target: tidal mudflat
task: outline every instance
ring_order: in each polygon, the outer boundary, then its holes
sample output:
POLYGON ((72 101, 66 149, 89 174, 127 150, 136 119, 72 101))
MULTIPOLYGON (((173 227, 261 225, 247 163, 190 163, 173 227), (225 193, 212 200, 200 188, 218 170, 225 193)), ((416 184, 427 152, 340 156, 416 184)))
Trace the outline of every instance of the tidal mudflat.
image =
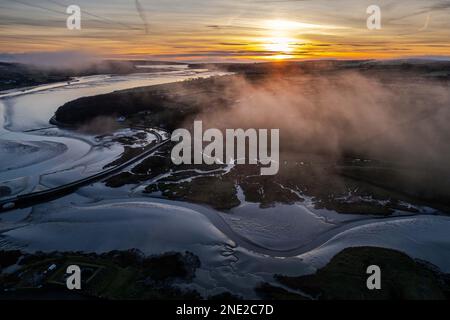
MULTIPOLYGON (((134 290, 132 286, 147 278, 148 287, 137 285, 143 297, 155 297, 154 286, 163 287, 166 296, 209 298, 225 294, 235 298, 284 298, 301 299, 358 297, 360 292, 337 292, 326 285, 331 272, 360 272, 358 268, 340 269, 340 260, 356 265, 364 259, 394 265, 417 274, 417 283, 401 278, 396 287, 409 289, 413 297, 427 296, 417 284, 426 278, 432 297, 448 298, 445 274, 450 272, 449 216, 448 172, 442 161, 448 157, 445 143, 448 133, 439 120, 448 116, 448 79, 430 79, 433 65, 407 67, 411 82, 403 82, 401 65, 386 71, 378 64, 338 64, 319 68, 294 64, 283 66, 269 64, 221 67, 219 71, 206 71, 202 68, 177 68, 161 73, 87 77, 73 83, 7 94, 0 99, 1 120, 0 145, 2 152, 0 179, 0 200, 61 186, 121 164, 139 155, 148 145, 170 137, 171 130, 180 127, 190 130, 194 119, 200 119, 213 128, 268 126, 281 129, 280 170, 276 176, 261 177, 259 165, 174 165, 170 158, 171 143, 165 144, 147 156, 106 177, 76 189, 73 193, 24 208, 6 211, 0 215, 0 246, 5 262, 13 250, 30 263, 2 263, 2 281, 10 288, 26 286, 13 278, 19 272, 35 273, 46 266, 31 263, 42 255, 60 268, 70 260, 97 261, 100 267, 122 273, 123 261, 109 252, 130 253, 135 276, 130 276, 130 287, 117 285, 105 291, 112 299, 134 290), (159 275, 145 274, 144 257, 154 257, 153 265, 166 262, 180 266, 165 286, 156 280, 159 275), (423 82, 436 94, 432 104, 416 86, 423 82), (434 146, 416 136, 432 127, 437 128, 433 133, 434 146), (354 92, 363 88, 376 90, 369 100, 354 92), (353 112, 347 113, 339 107, 350 96, 356 99, 346 106, 353 112), (390 134, 394 129, 403 140, 401 146, 390 134), (408 114, 398 120, 396 106, 408 114), (290 110, 290 117, 284 117, 282 110, 290 110), (380 123, 370 124, 375 115, 380 123), (57 126, 48 124, 52 116, 57 126)), ((48 276, 39 285, 53 285, 56 275, 48 276)), ((100 286, 92 282, 95 297, 100 286)), ((381 294, 366 298, 387 298, 381 294)))

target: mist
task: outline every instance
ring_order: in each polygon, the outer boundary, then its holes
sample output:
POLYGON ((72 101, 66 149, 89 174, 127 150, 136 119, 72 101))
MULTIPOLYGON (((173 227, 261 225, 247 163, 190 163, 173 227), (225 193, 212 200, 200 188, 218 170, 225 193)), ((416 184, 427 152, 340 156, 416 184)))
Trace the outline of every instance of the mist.
POLYGON ((372 77, 356 72, 342 71, 325 76, 318 74, 306 74, 280 78, 275 75, 258 82, 251 82, 242 77, 234 79, 222 93, 227 96, 231 91, 237 98, 232 105, 224 108, 204 110, 198 117, 203 120, 205 128, 256 128, 279 129, 281 138, 280 151, 286 153, 313 153, 322 154, 338 159, 348 155, 398 163, 406 166, 432 166, 447 169, 450 156, 450 148, 448 142, 450 138, 450 94, 448 86, 442 82, 419 79, 412 79, 405 75, 398 75, 387 82, 377 77, 372 77))
POLYGON ((84 123, 80 126, 76 128, 76 131, 86 134, 95 135, 102 135, 111 134, 120 128, 120 127, 115 117, 109 116, 100 116, 94 118, 91 120, 84 123))
POLYGON ((93 53, 85 51, 59 51, 55 52, 35 52, 11 54, 0 54, 0 60, 6 62, 12 62, 25 64, 34 66, 34 67, 46 69, 66 69, 73 70, 86 68, 95 63, 100 61, 99 57, 93 53))

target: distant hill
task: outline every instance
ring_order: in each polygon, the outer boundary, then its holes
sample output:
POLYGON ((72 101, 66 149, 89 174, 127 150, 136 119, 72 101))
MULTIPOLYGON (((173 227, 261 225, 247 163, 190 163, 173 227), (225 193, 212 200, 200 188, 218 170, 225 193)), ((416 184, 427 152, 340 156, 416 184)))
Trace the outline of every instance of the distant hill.
MULTIPOLYGON (((96 62, 91 62, 86 64, 82 67, 65 67, 47 66, 45 67, 36 65, 13 62, 0 62, 0 91, 8 90, 18 88, 34 86, 44 84, 65 81, 69 81, 72 77, 93 75, 100 74, 126 74, 144 72, 156 72, 160 68, 156 69, 137 68, 136 65, 152 65, 156 66, 177 65, 187 65, 180 63, 175 63, 163 61, 128 60, 103 60, 96 62)), ((5 55, 0 55, 0 59, 5 55)))

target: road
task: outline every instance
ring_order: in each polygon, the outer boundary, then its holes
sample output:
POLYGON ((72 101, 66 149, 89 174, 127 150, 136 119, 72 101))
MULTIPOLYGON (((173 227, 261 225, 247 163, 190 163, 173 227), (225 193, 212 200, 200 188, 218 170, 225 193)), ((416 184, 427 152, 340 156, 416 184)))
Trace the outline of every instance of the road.
POLYGON ((164 145, 168 143, 171 139, 166 139, 164 140, 160 133, 155 130, 149 129, 149 131, 157 137, 157 144, 149 146, 139 155, 121 164, 86 178, 82 179, 54 188, 42 191, 21 195, 6 199, 0 200, 0 213, 16 209, 24 208, 41 203, 50 201, 70 194, 82 187, 88 185, 106 178, 147 157, 164 145))

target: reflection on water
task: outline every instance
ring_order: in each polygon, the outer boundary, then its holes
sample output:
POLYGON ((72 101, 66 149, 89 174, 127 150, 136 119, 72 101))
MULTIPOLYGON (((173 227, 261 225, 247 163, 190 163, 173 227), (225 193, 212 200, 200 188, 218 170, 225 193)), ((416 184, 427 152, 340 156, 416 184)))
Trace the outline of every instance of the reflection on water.
POLYGON ((61 105, 81 97, 103 94, 124 89, 182 81, 192 78, 208 77, 222 74, 215 72, 205 72, 198 70, 182 70, 124 75, 102 75, 76 78, 72 81, 15 90, 0 95, 0 149, 2 156, 2 163, 15 163, 14 166, 1 166, 0 171, 0 185, 11 185, 11 181, 21 181, 26 176, 31 184, 25 189, 27 193, 44 186, 40 185, 43 175, 49 180, 49 173, 59 177, 58 181, 66 183, 80 178, 79 172, 90 172, 102 170, 102 166, 117 158, 123 151, 123 146, 119 144, 103 144, 95 140, 93 136, 68 131, 53 127, 49 124, 49 120, 61 105), (65 173, 62 180, 61 172, 65 173), (20 156, 20 161, 14 160, 20 156))
POLYGON ((5 124, 8 130, 17 131, 22 131, 36 129, 48 126, 48 121, 53 115, 57 108, 65 103, 81 97, 108 93, 113 91, 145 86, 176 82, 198 77, 206 77, 223 74, 215 72, 202 72, 194 70, 188 70, 186 71, 174 71, 151 73, 143 73, 121 76, 95 76, 78 78, 75 82, 55 84, 47 86, 33 88, 29 91, 23 92, 20 90, 4 95, 2 99, 6 107, 4 111, 6 116, 7 121, 5 124))

